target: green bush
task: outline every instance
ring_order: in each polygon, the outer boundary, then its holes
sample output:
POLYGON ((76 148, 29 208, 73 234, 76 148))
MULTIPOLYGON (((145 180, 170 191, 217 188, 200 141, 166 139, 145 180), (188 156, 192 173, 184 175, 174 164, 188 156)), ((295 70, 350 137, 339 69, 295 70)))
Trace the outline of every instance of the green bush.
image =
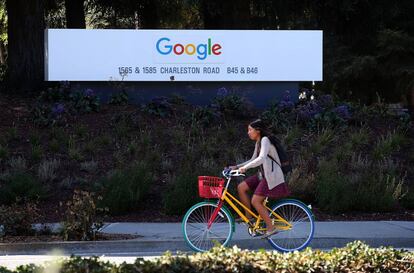
POLYGON ((414 187, 408 188, 401 200, 401 204, 404 208, 409 209, 414 209, 414 187))
POLYGON ((36 162, 37 162, 41 159, 43 155, 43 151, 41 146, 39 145, 32 145, 31 154, 31 159, 36 162))
POLYGON ((185 118, 187 122, 188 123, 192 125, 193 124, 200 124, 206 127, 209 126, 213 125, 215 123, 220 121, 220 113, 209 107, 196 106, 193 111, 191 111, 187 112, 187 116, 185 118))
POLYGON ((0 144, 0 160, 5 160, 8 156, 9 151, 8 150, 7 146, 5 145, 0 144))
POLYGON ((197 174, 188 170, 179 174, 172 179, 173 184, 170 188, 165 195, 164 200, 164 204, 166 213, 172 215, 183 215, 189 208, 200 200, 199 196, 198 198, 197 174))
POLYGON ((316 196, 319 206, 325 210, 336 213, 351 211, 374 211, 378 212, 383 211, 390 211, 394 210, 403 194, 402 189, 404 182, 404 178, 391 173, 394 172, 380 162, 373 162, 360 157, 355 157, 349 162, 340 162, 335 159, 329 161, 323 160, 319 163, 319 169, 317 175, 317 179, 316 196))
POLYGON ((245 117, 249 117, 251 114, 251 107, 249 103, 245 97, 242 97, 235 94, 229 94, 222 96, 218 96, 213 99, 213 104, 212 106, 217 108, 222 114, 226 116, 241 117, 241 118, 245 117))
POLYGON ((128 104, 129 100, 129 97, 126 91, 124 90, 121 91, 121 92, 114 94, 112 94, 110 100, 109 104, 116 105, 124 105, 128 104))
POLYGON ((28 203, 21 205, 14 203, 9 206, 0 206, 0 224, 3 225, 2 235, 22 236, 25 235, 33 235, 34 233, 32 226, 35 222, 39 216, 39 211, 35 203, 28 203))
MULTIPOLYGON (((74 193, 73 198, 66 203, 65 219, 62 226, 63 226, 62 232, 65 240, 94 240, 97 232, 103 225, 103 217, 102 213, 107 210, 97 207, 96 203, 95 194, 84 191, 80 191, 76 190, 74 193)), ((98 196, 98 200, 102 197, 98 196)))
MULTIPOLYGON (((206 253, 172 255, 168 252, 159 258, 155 259, 147 259, 137 258, 134 263, 123 263, 119 265, 100 260, 97 256, 87 258, 72 256, 68 259, 64 259, 60 265, 52 264, 51 268, 59 268, 60 273, 85 272, 112 272, 125 273, 129 272, 152 273, 166 272, 177 273, 187 273, 202 272, 206 273, 225 272, 251 273, 298 272, 318 272, 322 273, 335 272, 347 272, 351 273, 362 272, 411 272, 414 261, 414 254, 410 251, 394 249, 390 247, 372 248, 359 241, 355 241, 342 248, 335 248, 328 252, 308 248, 300 252, 284 253, 265 251, 258 251, 242 250, 236 247, 231 248, 217 247, 206 253)), ((52 270, 44 267, 31 264, 17 268, 13 273, 24 273, 47 272, 52 270)), ((0 267, 0 272, 11 272, 6 269, 0 267)))
POLYGON ((42 184, 31 175, 29 173, 18 171, 5 176, 1 178, 0 185, 0 204, 10 205, 16 201, 16 199, 30 200, 34 200, 43 199, 46 195, 46 191, 42 184))
POLYGON ((185 156, 187 160, 184 164, 179 167, 179 173, 171 179, 171 184, 164 197, 164 206, 167 214, 176 215, 182 215, 193 205, 201 200, 198 193, 198 176, 206 175, 209 176, 219 176, 222 168, 214 157, 199 157, 199 154, 197 152, 188 154, 185 156))
POLYGON ((115 170, 112 174, 102 180, 99 184, 102 189, 103 198, 102 202, 102 206, 108 207, 112 214, 119 214, 128 212, 132 210, 137 210, 140 203, 147 193, 153 181, 153 173, 150 164, 143 161, 140 161, 127 168, 115 170))
POLYGON ((392 153, 398 151, 401 147, 406 141, 405 137, 401 134, 397 132, 393 131, 395 132, 388 132, 385 136, 381 136, 377 141, 376 145, 374 146, 373 153, 373 157, 376 159, 381 159, 389 157, 392 153))

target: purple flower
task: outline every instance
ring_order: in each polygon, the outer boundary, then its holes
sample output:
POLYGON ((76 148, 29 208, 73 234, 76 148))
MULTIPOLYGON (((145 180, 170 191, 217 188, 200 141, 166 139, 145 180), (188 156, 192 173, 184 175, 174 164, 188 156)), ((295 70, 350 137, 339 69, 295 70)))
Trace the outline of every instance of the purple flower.
POLYGON ((326 108, 330 107, 331 105, 332 107, 333 101, 332 95, 326 94, 328 95, 324 95, 318 98, 318 103, 322 106, 320 107, 326 108))
POLYGON ((94 91, 91 89, 89 88, 84 91, 84 96, 89 97, 91 97, 95 95, 94 91))
POLYGON ((217 92, 217 96, 224 96, 228 95, 228 90, 224 87, 220 87, 222 88, 219 88, 217 92))
POLYGON ((310 101, 308 103, 302 106, 298 109, 298 115, 300 119, 306 121, 313 118, 317 115, 322 113, 323 112, 323 108, 318 104, 316 102, 310 101))
POLYGON ((338 106, 332 110, 335 113, 340 117, 344 119, 349 119, 351 116, 349 111, 349 107, 346 105, 340 105, 338 106))
POLYGON ((290 91, 286 89, 285 94, 280 102, 279 101, 278 108, 283 111, 284 110, 290 110, 294 108, 294 104, 292 100, 291 99, 290 91))
POLYGON ((65 108, 63 104, 61 103, 55 103, 51 110, 52 110, 52 114, 56 116, 58 116, 65 112, 65 108))

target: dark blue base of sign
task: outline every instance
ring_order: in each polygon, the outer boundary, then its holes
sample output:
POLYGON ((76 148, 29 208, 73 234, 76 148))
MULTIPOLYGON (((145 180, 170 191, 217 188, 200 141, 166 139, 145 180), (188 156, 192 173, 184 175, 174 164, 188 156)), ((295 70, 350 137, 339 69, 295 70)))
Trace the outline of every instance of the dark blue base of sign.
POLYGON ((273 102, 279 101, 285 94, 287 90, 289 91, 293 102, 298 101, 299 86, 299 82, 71 82, 72 88, 82 90, 88 88, 93 89, 103 103, 109 102, 112 96, 124 90, 127 92, 130 104, 140 104, 150 102, 154 97, 164 96, 168 97, 174 94, 184 97, 186 101, 195 105, 209 105, 215 96, 222 95, 225 87, 228 94, 236 94, 245 98, 252 103, 255 107, 260 109, 265 108, 273 102))

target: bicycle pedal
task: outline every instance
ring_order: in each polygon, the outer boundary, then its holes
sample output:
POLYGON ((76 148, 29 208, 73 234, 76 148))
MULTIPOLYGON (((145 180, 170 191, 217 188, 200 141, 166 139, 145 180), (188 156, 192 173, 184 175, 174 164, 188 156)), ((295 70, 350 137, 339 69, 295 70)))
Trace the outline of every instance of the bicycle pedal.
POLYGON ((256 230, 253 230, 253 227, 249 227, 248 230, 248 234, 252 237, 258 237, 263 235, 264 233, 260 231, 256 230))

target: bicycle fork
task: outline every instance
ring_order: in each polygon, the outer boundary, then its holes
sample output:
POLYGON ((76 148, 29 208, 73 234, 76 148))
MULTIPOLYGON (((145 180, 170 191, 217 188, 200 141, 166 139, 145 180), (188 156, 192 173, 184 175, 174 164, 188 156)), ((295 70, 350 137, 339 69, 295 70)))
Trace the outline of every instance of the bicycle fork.
POLYGON ((218 202, 216 209, 213 212, 213 213, 210 217, 208 221, 207 229, 211 229, 210 228, 217 216, 219 212, 222 207, 223 203, 223 201, 221 198, 218 202))

